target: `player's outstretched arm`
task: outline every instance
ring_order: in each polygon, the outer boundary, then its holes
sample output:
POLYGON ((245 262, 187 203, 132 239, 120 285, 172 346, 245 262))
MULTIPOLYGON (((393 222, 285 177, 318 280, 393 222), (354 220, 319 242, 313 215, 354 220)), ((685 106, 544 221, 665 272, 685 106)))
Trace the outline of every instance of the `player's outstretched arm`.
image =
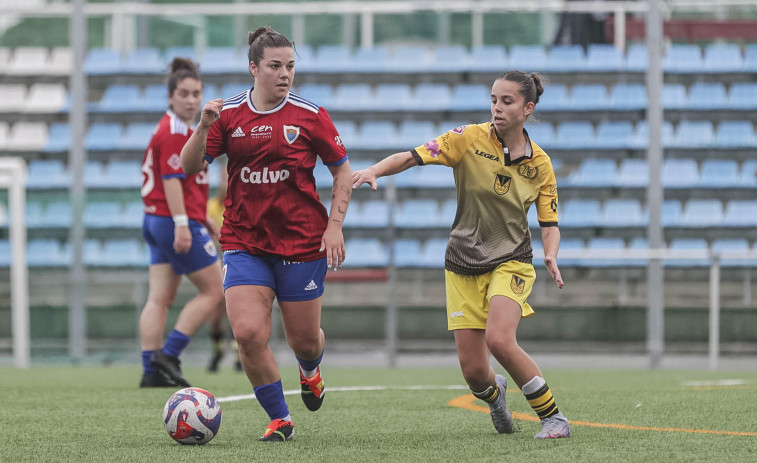
POLYGON ((353 189, 357 188, 364 183, 369 184, 374 191, 378 188, 377 180, 379 177, 397 174, 411 167, 418 165, 416 160, 408 150, 404 152, 396 153, 384 159, 372 166, 362 170, 353 172, 352 177, 353 189))
POLYGON ((203 107, 199 124, 182 149, 181 154, 181 162, 182 168, 187 175, 193 175, 205 168, 208 165, 204 158, 207 142, 208 132, 211 126, 220 118, 220 114, 223 104, 223 99, 216 99, 207 102, 203 107))
POLYGON ((554 226, 555 227, 545 227, 541 228, 542 242, 545 256, 544 259, 545 265, 550 275, 554 280, 560 289, 564 286, 564 284, 557 263, 557 253, 559 248, 560 238, 560 232, 558 227, 554 226))

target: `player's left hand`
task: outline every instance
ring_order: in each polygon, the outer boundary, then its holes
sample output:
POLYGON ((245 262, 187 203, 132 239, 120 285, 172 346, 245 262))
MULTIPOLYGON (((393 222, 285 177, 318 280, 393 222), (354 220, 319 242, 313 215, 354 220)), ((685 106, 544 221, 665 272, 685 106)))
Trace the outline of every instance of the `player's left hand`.
POLYGON ((342 265, 346 256, 346 252, 344 244, 344 239, 341 227, 338 227, 329 225, 323 235, 319 251, 326 251, 326 255, 328 268, 337 271, 342 265))
POLYGON ((556 258, 549 256, 545 256, 544 260, 547 270, 558 286, 558 288, 562 289, 564 285, 561 275, 560 271, 557 264, 556 258))

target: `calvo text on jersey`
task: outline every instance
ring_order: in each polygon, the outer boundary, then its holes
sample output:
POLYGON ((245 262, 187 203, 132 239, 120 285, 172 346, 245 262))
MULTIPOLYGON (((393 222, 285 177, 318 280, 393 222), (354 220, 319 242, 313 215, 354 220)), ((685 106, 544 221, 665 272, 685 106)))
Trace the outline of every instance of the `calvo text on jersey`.
POLYGON ((290 176, 290 172, 286 169, 276 170, 270 170, 266 167, 261 171, 253 171, 248 167, 243 167, 240 172, 240 179, 245 183, 258 184, 275 183, 286 180, 290 176))

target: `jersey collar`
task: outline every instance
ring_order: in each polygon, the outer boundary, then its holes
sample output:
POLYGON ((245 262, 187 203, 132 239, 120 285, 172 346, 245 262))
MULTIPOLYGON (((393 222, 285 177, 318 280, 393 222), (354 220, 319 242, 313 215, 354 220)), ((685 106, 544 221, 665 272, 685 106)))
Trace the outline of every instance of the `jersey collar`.
POLYGON ((529 160, 533 158, 533 154, 534 152, 530 138, 525 128, 522 130, 525 136, 527 141, 526 148, 526 154, 522 157, 515 160, 514 161, 510 159, 510 153, 509 149, 505 144, 505 143, 499 136, 494 129, 493 124, 489 126, 491 127, 491 132, 496 138, 500 144, 503 150, 504 154, 505 166, 522 163, 521 162, 529 160))
POLYGON ((285 97, 280 104, 270 110, 264 111, 257 110, 254 106, 252 102, 251 95, 252 89, 253 91, 254 86, 248 90, 247 95, 247 104, 251 111, 258 114, 269 114, 274 113, 284 107, 289 98, 289 91, 285 97))

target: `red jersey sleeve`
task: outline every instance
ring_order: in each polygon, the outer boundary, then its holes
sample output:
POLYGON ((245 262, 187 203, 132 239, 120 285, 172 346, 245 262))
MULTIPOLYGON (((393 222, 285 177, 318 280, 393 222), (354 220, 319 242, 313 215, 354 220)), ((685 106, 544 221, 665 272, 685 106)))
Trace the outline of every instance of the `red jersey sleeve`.
POLYGON ((347 160, 346 150, 336 129, 326 109, 321 107, 316 116, 316 122, 313 130, 311 134, 311 139, 315 152, 322 160, 326 166, 335 166, 340 165, 347 160))
POLYGON ((183 178, 187 177, 181 167, 180 153, 185 143, 188 139, 189 135, 177 134, 168 134, 160 140, 158 144, 158 158, 156 161, 160 165, 161 178, 165 179, 170 178, 183 178))
POLYGON ((222 110, 221 114, 221 118, 216 121, 209 129, 205 153, 205 158, 208 162, 212 162, 216 158, 226 153, 225 125, 223 122, 224 116, 222 110))

